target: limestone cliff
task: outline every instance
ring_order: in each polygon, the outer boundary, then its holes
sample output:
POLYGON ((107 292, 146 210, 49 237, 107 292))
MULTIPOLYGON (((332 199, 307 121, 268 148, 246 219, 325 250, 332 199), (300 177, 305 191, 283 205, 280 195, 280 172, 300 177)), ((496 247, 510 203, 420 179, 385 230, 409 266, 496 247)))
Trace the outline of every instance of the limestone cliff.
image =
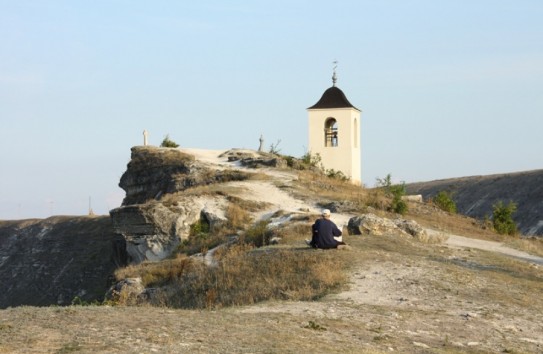
POLYGON ((178 149, 139 146, 132 148, 131 161, 127 164, 127 169, 121 178, 119 186, 127 192, 121 207, 110 211, 115 231, 127 241, 127 249, 131 262, 138 263, 147 260, 157 261, 168 257, 181 241, 189 236, 190 226, 203 217, 210 223, 219 222, 225 218, 205 206, 211 204, 222 204, 224 197, 218 196, 184 196, 181 192, 194 187, 230 181, 246 180, 247 174, 235 169, 221 169, 213 168, 178 149))
POLYGON ((44 306, 53 304, 69 305, 76 296, 83 301, 101 300, 113 280, 112 274, 116 268, 126 265, 127 259, 125 241, 121 236, 114 234, 110 217, 79 217, 57 216, 42 220, 0 221, 0 283, 2 287, 0 293, 0 308, 22 305, 44 306))
POLYGON ((501 200, 505 203, 511 201, 517 204, 517 212, 512 216, 518 225, 520 232, 526 235, 543 235, 543 169, 523 172, 447 179, 427 182, 413 183, 406 185, 407 192, 411 194, 422 194, 425 199, 431 198, 441 191, 453 192, 453 199, 457 205, 458 212, 479 219, 492 216, 492 205, 501 200))
POLYGON ((199 161, 195 160, 194 156, 185 153, 177 149, 148 146, 136 146, 131 149, 131 161, 127 164, 127 169, 121 178, 119 185, 127 193, 122 205, 142 204, 152 200, 158 200, 164 195, 186 190, 193 187, 234 180, 244 180, 247 176, 239 171, 210 169, 204 164, 199 161))

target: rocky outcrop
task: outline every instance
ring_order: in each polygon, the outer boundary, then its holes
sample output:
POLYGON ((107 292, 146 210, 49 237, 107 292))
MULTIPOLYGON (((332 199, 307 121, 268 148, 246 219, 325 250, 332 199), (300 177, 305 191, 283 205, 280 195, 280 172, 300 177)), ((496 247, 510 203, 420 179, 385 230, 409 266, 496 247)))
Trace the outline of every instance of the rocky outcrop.
POLYGON ((113 226, 109 217, 66 217, 59 216, 41 220, 0 221, 0 283, 2 287, 0 294, 0 308, 22 305, 42 306, 51 305, 69 305, 76 298, 81 302, 101 301, 106 291, 113 282, 113 274, 116 268, 127 265, 127 258, 125 240, 113 232, 113 226))
POLYGON ((235 149, 231 149, 220 155, 220 157, 226 158, 231 162, 235 161, 246 167, 253 168, 266 167, 283 168, 287 167, 287 161, 279 156, 270 153, 251 151, 253 150, 235 149))
POLYGON ((422 238, 426 237, 426 231, 414 221, 400 218, 391 220, 392 219, 382 218, 370 213, 350 218, 347 227, 350 235, 369 235, 380 236, 386 234, 398 234, 406 236, 410 236, 418 238, 422 238))
POLYGON ((184 153, 177 149, 140 146, 132 148, 132 158, 119 184, 126 192, 126 196, 121 207, 111 210, 110 214, 116 233, 123 236, 127 244, 127 250, 131 263, 139 263, 146 260, 157 261, 167 258, 190 233, 190 226, 202 219, 213 228, 226 221, 222 211, 227 202, 222 196, 186 196, 182 192, 193 187, 223 182, 245 180, 249 175, 239 170, 229 169, 210 169, 205 163, 195 160, 193 156, 184 153))
POLYGON ((247 174, 237 170, 213 170, 197 160, 192 156, 174 148, 162 148, 150 146, 136 146, 131 149, 131 161, 127 164, 127 169, 120 179, 119 185, 126 193, 122 205, 142 204, 152 200, 160 200, 163 195, 183 191, 189 188, 208 184, 243 180, 247 178, 247 174))
POLYGON ((191 225, 202 219, 213 228, 217 227, 226 220, 219 208, 210 208, 209 205, 218 205, 227 203, 223 197, 208 197, 192 198, 179 196, 173 204, 153 201, 145 204, 131 205, 118 208, 110 211, 114 231, 124 237, 128 254, 132 263, 139 263, 145 260, 158 261, 167 258, 177 248, 181 241, 189 236, 191 225))
POLYGON ((481 219, 492 216, 493 211, 492 206, 499 201, 506 203, 511 201, 517 204, 517 210, 513 217, 521 233, 525 235, 543 235, 543 169, 525 172, 456 178, 407 184, 406 189, 409 194, 421 194, 425 200, 431 199, 441 191, 452 192, 452 198, 456 204, 459 213, 475 218, 481 219))
POLYGON ((142 278, 126 278, 116 283, 109 288, 105 295, 105 300, 110 301, 116 304, 127 305, 140 305, 149 300, 149 294, 153 291, 145 288, 142 282, 142 278))

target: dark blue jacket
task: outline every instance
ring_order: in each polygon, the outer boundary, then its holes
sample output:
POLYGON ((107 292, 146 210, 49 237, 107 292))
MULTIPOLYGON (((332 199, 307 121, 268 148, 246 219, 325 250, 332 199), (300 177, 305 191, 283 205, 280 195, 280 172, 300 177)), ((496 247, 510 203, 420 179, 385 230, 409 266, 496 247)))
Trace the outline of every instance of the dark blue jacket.
POLYGON ((311 245, 312 247, 325 249, 332 248, 337 248, 338 242, 333 237, 342 235, 342 233, 332 221, 328 219, 323 218, 316 220, 312 227, 312 238, 311 245))

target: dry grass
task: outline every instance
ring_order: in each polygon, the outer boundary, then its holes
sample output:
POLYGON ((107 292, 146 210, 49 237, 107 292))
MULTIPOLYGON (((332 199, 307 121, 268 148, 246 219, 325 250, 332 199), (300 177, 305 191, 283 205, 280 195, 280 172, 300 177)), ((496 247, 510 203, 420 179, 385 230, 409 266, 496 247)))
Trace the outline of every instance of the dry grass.
POLYGON ((497 234, 483 223, 472 218, 459 214, 453 214, 443 211, 430 203, 424 203, 410 202, 408 212, 404 217, 410 218, 416 221, 420 224, 426 227, 441 231, 445 231, 456 234, 482 239, 498 241, 503 241, 504 237, 497 234))
POLYGON ((437 256, 431 257, 445 269, 443 278, 439 279, 440 285, 436 285, 437 288, 448 288, 453 287, 465 298, 472 298, 481 297, 487 300, 489 306, 517 306, 523 308, 543 309, 543 299, 539 297, 534 297, 533 294, 540 294, 543 290, 543 275, 540 269, 529 263, 500 255, 492 252, 476 250, 471 250, 463 257, 443 257, 437 256), (516 286, 508 286, 513 283, 516 286))
POLYGON ((492 226, 487 224, 483 221, 478 220, 459 214, 453 214, 445 212, 430 203, 409 203, 409 211, 406 217, 413 219, 423 226, 437 230, 479 239, 501 242, 506 246, 526 252, 535 255, 543 257, 543 238, 539 237, 528 237, 524 238, 517 235, 513 236, 497 234, 492 228, 492 226))
POLYGON ((328 254, 321 254, 307 250, 258 250, 246 245, 240 245, 226 249, 219 257, 219 265, 215 267, 206 267, 202 264, 195 272, 182 274, 162 299, 165 305, 178 308, 214 308, 235 305, 244 305, 272 299, 310 300, 318 298, 341 285, 345 280, 345 275, 342 269, 341 260, 328 254))
POLYGON ((271 204, 267 202, 259 201, 258 202, 250 200, 246 200, 232 195, 227 195, 227 199, 231 204, 235 205, 244 210, 247 212, 257 212, 265 209, 271 206, 271 204))
POLYGON ((543 237, 516 238, 508 237, 504 240, 504 244, 512 248, 518 249, 533 255, 537 255, 538 256, 543 257, 543 237))
MULTIPOLYGON (((215 308, 236 305, 245 305, 272 299, 313 300, 319 298, 344 284, 346 278, 344 258, 336 256, 332 253, 320 252, 309 249, 257 249, 247 243, 218 250, 216 256, 219 264, 215 267, 210 267, 194 259, 183 256, 158 263, 144 263, 119 270, 116 274, 117 279, 140 277, 145 287, 160 287, 153 300, 155 305, 179 308, 215 308)), ((134 303, 133 299, 124 299, 122 304, 134 303)))
POLYGON ((183 254, 179 254, 173 259, 169 259, 158 262, 145 262, 135 265, 131 265, 123 268, 119 268, 115 273, 115 277, 117 281, 127 278, 135 278, 140 277, 142 280, 142 284, 146 287, 155 287, 167 284, 177 278, 179 275, 189 271, 193 265, 193 260, 183 254))
POLYGON ((303 240, 311 238, 311 226, 316 218, 308 218, 304 220, 294 221, 283 227, 274 230, 274 236, 281 237, 281 243, 292 246, 302 244, 303 240))
POLYGON ((349 182, 327 177, 317 173, 309 171, 300 171, 297 179, 294 184, 294 193, 298 199, 306 199, 310 195, 318 195, 322 202, 341 201, 348 201, 353 203, 355 209, 362 211, 368 206, 380 205, 382 203, 386 204, 386 198, 380 195, 379 191, 375 190, 368 190, 363 187, 353 184, 349 182))
POLYGON ((245 201, 238 198, 229 198, 230 202, 225 211, 226 223, 220 223, 212 228, 207 224, 205 220, 201 220, 191 226, 191 231, 189 237, 182 242, 178 249, 178 252, 187 254, 204 253, 213 248, 226 242, 229 236, 234 236, 240 234, 252 224, 252 216, 244 207, 248 208, 251 211, 257 210, 261 207, 260 203, 245 201))
POLYGON ((169 165, 186 164, 194 161, 195 157, 193 155, 187 154, 175 148, 165 148, 150 146, 138 146, 132 148, 132 155, 130 165, 135 166, 143 166, 146 168, 160 167, 169 165))

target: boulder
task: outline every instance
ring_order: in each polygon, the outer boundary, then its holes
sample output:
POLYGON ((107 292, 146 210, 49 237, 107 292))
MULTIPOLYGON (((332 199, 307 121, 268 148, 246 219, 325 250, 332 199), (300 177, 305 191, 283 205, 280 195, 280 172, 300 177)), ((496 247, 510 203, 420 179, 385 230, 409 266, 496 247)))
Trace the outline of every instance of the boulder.
POLYGON ((422 203, 423 202, 423 198, 421 194, 416 194, 418 195, 406 195, 401 197, 402 200, 406 201, 422 203))
POLYGON ((398 228, 404 231, 410 235, 414 237, 421 238, 425 236, 426 235, 426 231, 416 222, 414 220, 410 220, 398 218, 398 219, 393 220, 393 221, 398 228))
POLYGON ((407 235, 418 238, 423 238, 426 234, 426 232, 419 224, 412 220, 400 218, 392 220, 390 219, 380 217, 370 213, 371 214, 366 214, 349 219, 347 227, 350 235, 375 235, 377 236, 387 234, 398 234, 406 237, 407 235))
POLYGON ((105 295, 105 301, 111 301, 118 304, 125 305, 136 305, 145 302, 148 298, 147 294, 146 289, 142 283, 142 279, 138 277, 139 278, 126 278, 122 280, 111 286, 105 295))
POLYGON ((230 162, 234 161, 238 161, 243 166, 252 168, 267 167, 282 168, 287 167, 287 162, 285 159, 273 154, 264 152, 260 152, 252 150, 242 149, 232 149, 225 152, 218 157, 226 157, 230 162))
POLYGON ((394 222, 389 219, 379 217, 373 214, 365 214, 360 216, 356 216, 349 219, 347 227, 350 235, 377 235, 377 236, 392 232, 397 232, 398 228, 394 222))

